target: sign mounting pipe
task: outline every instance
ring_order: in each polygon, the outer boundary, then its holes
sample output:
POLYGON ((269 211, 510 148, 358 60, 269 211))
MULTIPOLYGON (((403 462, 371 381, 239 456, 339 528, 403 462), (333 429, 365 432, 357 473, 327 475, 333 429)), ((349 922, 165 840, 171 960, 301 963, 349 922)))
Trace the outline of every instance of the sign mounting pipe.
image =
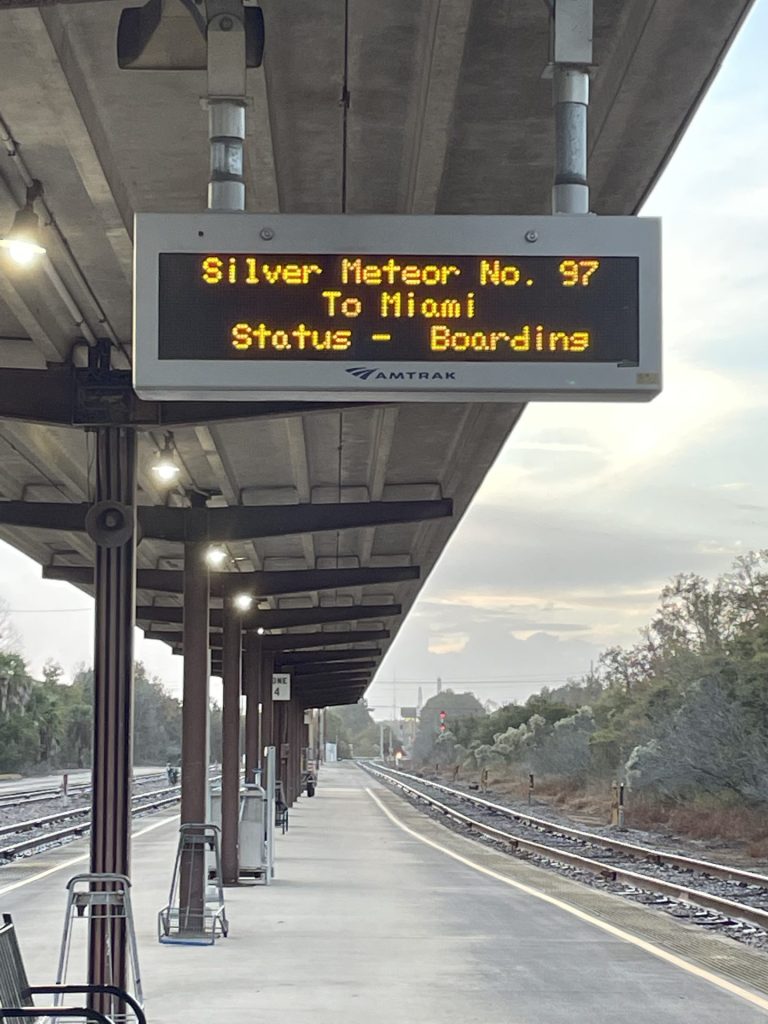
POLYGON ((589 92, 589 69, 592 63, 593 0, 554 0, 553 15, 553 101, 555 117, 555 173, 552 194, 552 209, 555 214, 589 214, 589 189, 587 173, 587 139, 589 92))
POLYGON ((207 0, 207 105, 209 121, 210 167, 208 191, 208 210, 242 212, 245 208, 244 155, 246 90, 246 38, 245 13, 242 0, 207 0))

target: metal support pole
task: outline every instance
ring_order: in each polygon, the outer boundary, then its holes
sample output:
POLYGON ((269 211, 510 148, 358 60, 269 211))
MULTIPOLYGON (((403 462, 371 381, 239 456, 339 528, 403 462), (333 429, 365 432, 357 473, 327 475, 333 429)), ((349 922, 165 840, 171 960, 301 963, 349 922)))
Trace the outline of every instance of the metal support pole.
POLYGON ((292 698, 289 709, 290 718, 289 747, 289 755, 291 790, 291 797, 294 802, 299 798, 301 790, 300 754, 301 748, 299 724, 300 707, 297 700, 292 698))
POLYGON ((206 546, 200 543, 186 543, 185 548, 183 603, 183 656, 182 768, 181 823, 206 822, 207 815, 209 743, 208 739, 209 697, 209 651, 208 647, 209 599, 209 574, 205 556, 206 546))
POLYGON ((587 174, 587 141, 589 90, 589 68, 592 62, 592 37, 593 19, 592 0, 555 0, 553 23, 553 100, 555 115, 555 172, 552 196, 553 213, 574 214, 589 214, 589 190, 587 174))
POLYGON ((288 740, 288 791, 291 805, 296 801, 296 705, 292 699, 286 708, 286 712, 288 740))
POLYGON ((224 610, 223 623, 223 658, 222 757, 221 850, 223 883, 229 885, 236 884, 239 876, 239 848, 238 839, 239 819, 240 757, 240 708, 242 649, 241 617, 230 601, 226 601, 224 610))
POLYGON ((295 802, 294 752, 294 702, 293 699, 285 705, 285 729, 287 748, 286 767, 287 801, 290 806, 295 802))
POLYGON ((307 709, 305 713, 307 724, 306 728, 307 742, 307 746, 311 753, 308 753, 308 758, 313 762, 317 763, 316 748, 316 722, 314 710, 307 709))
MULTIPOLYGON (((115 503, 119 510, 110 514, 106 505, 96 505, 93 510, 102 509, 102 518, 90 531, 95 540, 95 614, 94 689, 90 865, 90 872, 130 875, 130 844, 132 765, 133 675, 133 642, 135 615, 135 573, 136 539, 135 531, 136 447, 133 430, 109 427, 96 430, 96 503, 115 503), (120 517, 119 506, 123 507, 128 534, 118 543, 109 535, 120 517)), ((88 983, 126 986, 126 920, 95 917, 90 918, 88 969, 88 983)))
POLYGON ((214 210, 241 211, 245 209, 245 184, 243 174, 243 163, 245 128, 246 81, 245 25, 243 4, 238 0, 207 0, 208 19, 207 28, 208 96, 210 159, 210 177, 208 189, 208 208, 214 210))
POLYGON ((245 184, 243 176, 243 156, 245 132, 245 101, 212 99, 208 100, 210 156, 210 178, 208 188, 208 209, 214 210, 242 211, 245 207, 245 184))
POLYGON ((289 803, 294 804, 296 797, 295 758, 295 705, 293 699, 286 705, 287 745, 288 743, 287 758, 287 771, 288 781, 289 803))
POLYGON ((281 723, 282 767, 282 778, 286 801, 289 806, 293 803, 293 789, 291 755, 291 702, 283 702, 280 707, 281 723))
POLYGON ((246 698, 245 743, 245 779, 247 783, 253 783, 255 776, 255 770, 260 766, 259 733, 259 714, 258 707, 261 700, 261 670, 262 654, 260 637, 250 631, 246 636, 244 659, 244 690, 246 698))
POLYGON ((306 745, 304 741, 305 731, 303 720, 303 710, 299 702, 295 700, 294 705, 294 729, 295 749, 294 756, 295 788, 297 800, 302 795, 302 779, 304 764, 303 752, 306 745))
MULTIPOLYGON (((262 685, 261 690, 262 713, 261 711, 263 749, 270 746, 279 747, 279 741, 275 729, 274 703, 272 699, 272 687, 271 682, 275 659, 274 652, 264 651, 262 655, 261 670, 262 685)), ((276 765, 279 757, 279 750, 276 750, 276 765)))
POLYGON ((556 142, 556 166, 553 190, 553 213, 584 214, 589 213, 589 188, 587 180, 587 118, 589 91, 589 77, 586 71, 560 66, 556 66, 554 74, 554 99, 556 142))
POLYGON ((286 751, 285 718, 286 703, 282 701, 272 701, 273 733, 276 749, 276 779, 282 786, 283 799, 288 801, 287 782, 287 769, 285 757, 286 751))
MULTIPOLYGON (((184 549, 183 682, 182 735, 181 824, 204 823, 208 817, 209 706, 209 574, 205 557, 206 545, 196 542, 187 542, 184 549)), ((181 864, 181 884, 180 923, 182 930, 197 932, 202 927, 205 889, 204 866, 202 858, 191 858, 181 864)))
POLYGON ((625 794, 625 784, 620 782, 618 792, 618 811, 617 824, 619 828, 625 828, 625 804, 624 800, 625 794))

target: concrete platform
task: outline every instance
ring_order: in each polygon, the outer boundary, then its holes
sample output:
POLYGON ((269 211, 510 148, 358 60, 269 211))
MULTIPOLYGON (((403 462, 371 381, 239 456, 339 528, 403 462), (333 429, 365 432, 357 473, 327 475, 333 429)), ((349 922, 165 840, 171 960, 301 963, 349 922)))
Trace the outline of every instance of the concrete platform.
MULTIPOLYGON (((288 1022, 292 1024, 427 1022, 438 1024, 573 1024, 574 1020, 598 1024, 626 1020, 634 1024, 755 1024, 768 1019, 768 998, 742 982, 673 955, 662 935, 659 946, 627 931, 628 917, 620 927, 604 923, 612 905, 627 905, 613 897, 589 910, 566 908, 571 885, 576 898, 584 888, 551 875, 450 834, 419 814, 349 763, 324 769, 316 799, 303 799, 292 812, 290 834, 278 839, 277 877, 272 887, 250 886, 227 890, 230 937, 211 947, 159 946, 156 937, 156 913, 167 897, 176 833, 176 819, 165 817, 138 821, 134 849, 134 898, 148 1016, 151 1024, 222 1022, 288 1022), (559 897, 536 895, 531 883, 539 878, 543 889, 558 884, 559 897)), ((73 846, 0 870, 0 910, 13 912, 33 980, 52 980, 61 932, 66 878, 84 868, 82 846, 73 846)), ((750 955, 728 944, 728 956, 751 964, 750 955)), ((713 960, 727 970, 727 954, 713 960)), ((641 908, 629 908, 641 915, 659 916, 641 908)), ((715 954, 726 944, 715 939, 715 954)), ((685 930, 669 921, 676 934, 685 930)))

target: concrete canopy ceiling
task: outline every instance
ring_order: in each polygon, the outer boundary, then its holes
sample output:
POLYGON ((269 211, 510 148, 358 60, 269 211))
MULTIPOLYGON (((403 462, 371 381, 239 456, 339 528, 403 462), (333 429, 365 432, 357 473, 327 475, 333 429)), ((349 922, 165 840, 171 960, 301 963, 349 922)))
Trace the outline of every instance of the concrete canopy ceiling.
MULTIPOLYGON (((262 0, 266 26, 265 68, 248 72, 247 196, 251 211, 382 213, 547 213, 553 150, 550 83, 542 78, 549 58, 549 4, 538 0, 349 0, 347 145, 344 149, 345 0, 262 0)), ((31 175, 41 182, 61 235, 45 231, 51 261, 96 336, 110 329, 125 346, 116 364, 127 366, 131 327, 132 218, 136 211, 196 211, 204 206, 208 161, 203 72, 129 72, 118 70, 114 44, 122 0, 14 9, 13 0, 0 0, 0 127, 5 141, 0 153, 0 233, 24 199, 24 187, 11 153, 17 143, 31 175)), ((396 630, 521 413, 521 405, 395 404, 315 411, 223 425, 204 424, 174 430, 184 486, 217 493, 216 504, 245 505, 453 498, 454 519, 231 543, 232 571, 420 565, 421 579, 268 598, 265 608, 400 603, 401 617, 360 627, 396 630)), ((605 214, 635 213, 670 156, 750 6, 750 0, 595 0, 595 53, 590 130, 592 209, 605 214)), ((79 502, 89 499, 90 440, 84 431, 0 420, 0 499, 79 502)), ((0 367, 39 367, 67 361, 82 330, 45 269, 22 275, 0 269, 0 367)), ((85 535, 4 527, 0 535, 44 565, 89 565, 93 555, 85 535)), ((164 434, 148 431, 140 435, 140 503, 180 503, 157 488, 148 468, 164 434)), ((179 544, 146 540, 138 547, 141 568, 179 569, 183 553, 179 544)), ((140 590, 139 604, 174 603, 175 597, 140 590)), ((178 0, 166 0, 167 13, 179 15, 178 0)))

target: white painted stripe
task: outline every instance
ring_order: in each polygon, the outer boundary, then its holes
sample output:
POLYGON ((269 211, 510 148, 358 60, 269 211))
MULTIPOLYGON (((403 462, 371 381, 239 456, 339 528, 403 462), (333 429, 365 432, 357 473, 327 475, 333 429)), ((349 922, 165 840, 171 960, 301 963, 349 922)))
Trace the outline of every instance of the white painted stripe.
POLYGON ((722 990, 739 997, 762 1010, 768 1011, 768 999, 661 948, 648 941, 601 920, 570 904, 496 872, 463 856, 416 832, 395 816, 371 789, 367 787, 366 791, 392 823, 409 835, 455 860, 481 873, 551 905, 609 934, 633 945, 670 964, 692 975, 707 981, 722 990))
MULTIPOLYGON (((88 860, 89 854, 85 853, 11 884, 0 889, 0 896, 21 888, 81 862, 88 860)), ((178 820, 178 816, 172 816, 153 823, 138 831, 132 833, 132 838, 135 839, 165 825, 178 820)))

